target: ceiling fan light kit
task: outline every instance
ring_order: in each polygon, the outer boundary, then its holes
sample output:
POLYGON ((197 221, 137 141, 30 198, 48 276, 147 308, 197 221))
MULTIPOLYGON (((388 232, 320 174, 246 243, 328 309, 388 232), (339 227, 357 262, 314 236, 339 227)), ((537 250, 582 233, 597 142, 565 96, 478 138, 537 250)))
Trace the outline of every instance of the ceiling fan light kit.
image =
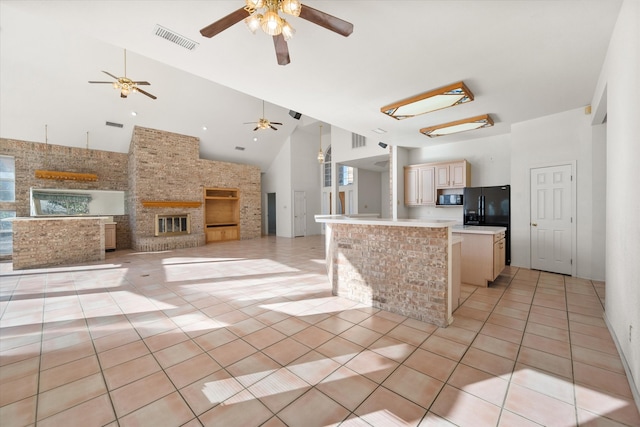
POLYGON ((247 122, 243 124, 256 124, 256 127, 252 131, 271 129, 275 131, 279 130, 273 125, 283 125, 283 123, 277 122, 272 122, 265 118, 265 103, 263 99, 262 104, 262 117, 256 122, 247 122))
POLYGON ((112 84, 115 90, 119 90, 121 98, 126 98, 133 92, 139 92, 153 99, 157 99, 157 97, 137 87, 139 85, 150 85, 150 83, 145 81, 134 81, 126 77, 126 48, 124 51, 124 77, 118 77, 106 71, 101 71, 116 80, 114 82, 100 81, 89 81, 89 83, 96 84, 112 84))
POLYGON ((289 22, 280 16, 280 12, 289 16, 299 17, 343 36, 347 38, 353 31, 353 24, 302 4, 299 0, 245 0, 245 6, 201 29, 200 33, 205 37, 211 38, 240 21, 243 20, 253 34, 260 28, 267 34, 273 37, 277 60, 279 65, 285 65, 290 63, 287 41, 294 36, 295 30, 289 22))

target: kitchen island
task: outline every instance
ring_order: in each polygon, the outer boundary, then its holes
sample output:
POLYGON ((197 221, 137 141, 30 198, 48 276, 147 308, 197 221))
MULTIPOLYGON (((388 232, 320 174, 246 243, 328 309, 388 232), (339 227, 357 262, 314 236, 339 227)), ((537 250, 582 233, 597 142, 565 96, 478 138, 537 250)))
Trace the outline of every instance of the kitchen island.
POLYGON ((462 283, 471 284, 478 286, 487 287, 489 283, 495 280, 505 267, 505 256, 506 246, 505 239, 506 227, 494 226, 463 226, 459 225, 452 228, 452 232, 454 236, 459 236, 463 238, 461 250, 461 277, 462 283))
POLYGON ((341 296, 374 307, 444 327, 451 323, 453 306, 452 253, 452 239, 451 228, 456 221, 400 219, 396 220, 365 217, 352 217, 341 215, 316 215, 315 220, 326 225, 326 255, 327 271, 334 295, 341 296))

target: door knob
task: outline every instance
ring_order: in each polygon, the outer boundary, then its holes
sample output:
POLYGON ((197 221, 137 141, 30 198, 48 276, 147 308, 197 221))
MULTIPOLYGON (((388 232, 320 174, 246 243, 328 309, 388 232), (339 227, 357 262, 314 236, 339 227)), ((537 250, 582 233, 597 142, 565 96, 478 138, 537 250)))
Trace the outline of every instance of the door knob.
POLYGON ((537 225, 537 223, 531 223, 532 226, 536 227, 537 225))

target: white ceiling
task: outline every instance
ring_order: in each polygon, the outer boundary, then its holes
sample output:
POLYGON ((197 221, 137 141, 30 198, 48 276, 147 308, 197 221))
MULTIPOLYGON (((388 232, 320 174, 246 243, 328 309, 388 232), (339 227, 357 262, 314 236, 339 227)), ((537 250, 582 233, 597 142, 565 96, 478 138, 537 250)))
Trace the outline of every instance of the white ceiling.
POLYGON ((277 66, 272 39, 259 31, 253 36, 242 22, 210 39, 202 37, 198 30, 243 6, 243 0, 181 1, 4 1, 0 1, 0 137, 45 142, 45 124, 50 144, 86 147, 88 131, 90 148, 127 153, 133 124, 200 137, 202 158, 255 164, 266 170, 286 139, 296 128, 317 133, 316 119, 365 136, 373 143, 382 141, 395 146, 418 147, 508 133, 513 123, 589 105, 622 0, 473 0, 389 1, 307 0, 308 5, 353 23, 354 32, 348 39, 299 18, 288 19, 298 32, 289 43, 290 65, 277 66), (379 107, 462 79, 476 96, 474 102, 401 121, 382 115, 379 107), (487 113, 497 122, 494 127, 431 140, 418 133, 419 128, 487 113), (123 48, 127 48, 127 77, 152 83, 142 88, 159 97, 155 101, 137 93, 124 100, 108 85, 89 85, 87 80, 110 80, 101 70, 120 76, 124 75, 123 48), (200 43, 190 52, 153 34, 156 23, 200 43), (268 120, 285 123, 278 131, 252 131, 253 126, 242 123, 256 121, 261 115, 263 98, 268 120), (106 121, 124 123, 122 130, 105 126, 106 121), (288 115, 289 109, 304 114, 299 122, 288 115), (388 131, 382 136, 372 131, 377 127, 388 131))

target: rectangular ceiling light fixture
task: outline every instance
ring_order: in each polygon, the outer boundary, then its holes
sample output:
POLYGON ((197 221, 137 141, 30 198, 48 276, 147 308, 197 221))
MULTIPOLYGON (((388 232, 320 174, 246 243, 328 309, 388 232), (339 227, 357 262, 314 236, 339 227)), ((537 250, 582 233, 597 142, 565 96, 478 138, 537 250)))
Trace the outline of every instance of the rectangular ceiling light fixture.
POLYGON ((417 95, 412 97, 386 106, 381 108, 381 112, 394 118, 400 120, 472 101, 475 98, 463 82, 458 82, 447 86, 417 95))
POLYGON ((488 114, 486 114, 469 118, 447 123, 424 128, 420 129, 420 133, 421 133, 431 138, 472 130, 493 126, 494 122, 488 114))

